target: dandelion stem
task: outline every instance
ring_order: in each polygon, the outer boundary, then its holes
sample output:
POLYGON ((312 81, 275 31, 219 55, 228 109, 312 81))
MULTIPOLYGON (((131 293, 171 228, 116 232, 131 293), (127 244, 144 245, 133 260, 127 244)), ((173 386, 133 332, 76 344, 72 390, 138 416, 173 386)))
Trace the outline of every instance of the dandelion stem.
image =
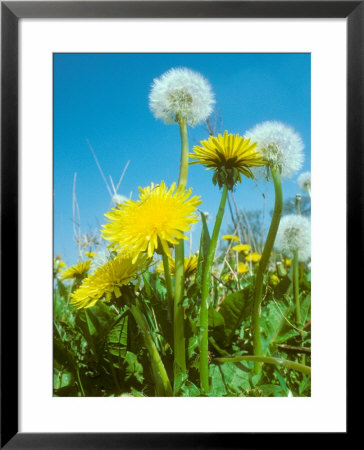
MULTIPOLYGON (((265 273, 278 229, 282 211, 283 203, 283 199, 280 173, 278 168, 270 166, 275 192, 275 204, 272 219, 265 244, 260 262, 259 263, 255 284, 253 303, 252 321, 253 347, 254 355, 258 356, 262 356, 262 351, 260 329, 261 302, 262 298, 264 273, 265 273)), ((257 374, 261 372, 261 364, 258 360, 254 360, 254 370, 257 374)))
POLYGON ((168 256, 162 248, 162 256, 164 271, 167 293, 167 298, 170 317, 172 320, 173 314, 173 293, 172 282, 169 264, 168 256))
POLYGON ((298 250, 294 250, 293 265, 293 288, 295 305, 296 321, 299 325, 301 322, 300 304, 299 295, 299 267, 298 254, 298 250))
POLYGON ((155 382, 157 394, 159 396, 171 396, 173 395, 171 386, 165 367, 154 342, 151 335, 149 327, 144 315, 141 310, 138 304, 134 305, 130 305, 130 310, 135 320, 139 326, 142 332, 145 344, 148 350, 152 368, 153 376, 155 382))
POLYGON ((301 213, 301 196, 300 194, 296 194, 296 206, 297 214, 300 215, 301 213))
POLYGON ((227 196, 228 191, 226 185, 224 185, 220 203, 208 251, 202 280, 201 306, 200 309, 200 378, 201 390, 206 394, 209 390, 208 361, 208 318, 209 296, 210 281, 212 268, 220 229, 224 213, 227 196))
POLYGON ((178 183, 179 187, 182 184, 185 188, 187 184, 188 166, 188 143, 187 124, 185 119, 179 119, 179 125, 181 141, 181 152, 180 167, 178 183))
MULTIPOLYGON (((174 382, 174 386, 176 386, 177 379, 179 374, 186 372, 185 342, 184 331, 184 311, 182 305, 184 290, 184 281, 185 277, 184 270, 184 240, 181 238, 175 249, 175 285, 174 308, 174 382)), ((188 167, 188 143, 187 124, 185 119, 180 119, 179 122, 181 142, 181 151, 180 168, 178 185, 186 187, 187 183, 188 167)))
MULTIPOLYGON (((300 302, 299 297, 299 269, 298 250, 295 250, 293 260, 293 288, 295 307, 296 323, 301 324, 300 302)), ((301 213, 301 195, 297 193, 296 198, 296 206, 297 214, 300 215, 301 213)))
POLYGON ((215 361, 220 363, 229 362, 235 363, 236 362, 247 361, 251 361, 264 363, 276 365, 281 365, 290 369, 298 371, 307 375, 311 375, 311 367, 292 361, 281 358, 267 357, 261 356, 245 355, 243 356, 226 358, 224 357, 220 358, 216 358, 215 361))

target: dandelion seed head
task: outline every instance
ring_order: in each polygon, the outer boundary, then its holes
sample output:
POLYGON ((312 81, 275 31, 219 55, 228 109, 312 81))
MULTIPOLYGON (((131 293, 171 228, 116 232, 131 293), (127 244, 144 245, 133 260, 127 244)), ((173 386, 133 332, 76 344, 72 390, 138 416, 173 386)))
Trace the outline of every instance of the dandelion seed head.
POLYGON ((305 172, 300 174, 297 180, 297 182, 301 190, 307 192, 311 190, 311 173, 309 172, 305 172))
MULTIPOLYGON (((267 121, 257 125, 253 128, 245 133, 245 136, 250 138, 254 141, 258 143, 258 149, 263 154, 264 158, 271 166, 278 167, 281 173, 282 178, 289 178, 301 168, 303 163, 304 157, 303 150, 304 146, 301 138, 299 134, 295 132, 292 128, 280 122, 274 121, 267 121)), ((255 169, 256 176, 263 176, 267 174, 267 170, 255 169)))
POLYGON ((277 234, 275 244, 276 249, 287 256, 292 257, 295 251, 298 250, 298 257, 299 261, 305 262, 310 258, 311 252, 311 227, 309 219, 303 216, 293 214, 284 216, 281 220, 277 234))
POLYGON ((193 126, 207 119, 212 112, 215 101, 213 92, 208 81, 202 75, 187 68, 173 68, 166 72, 158 78, 154 79, 149 97, 149 105, 151 110, 155 117, 163 120, 166 124, 175 123, 181 119, 185 119, 188 125, 193 126))

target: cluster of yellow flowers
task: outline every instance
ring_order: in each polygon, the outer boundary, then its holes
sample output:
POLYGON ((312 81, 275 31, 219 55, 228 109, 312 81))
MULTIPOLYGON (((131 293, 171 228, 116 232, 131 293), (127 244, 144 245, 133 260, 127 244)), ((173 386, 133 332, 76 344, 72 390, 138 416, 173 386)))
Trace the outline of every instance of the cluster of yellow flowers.
MULTIPOLYGON (((93 306, 100 299, 110 300, 112 293, 117 297, 121 295, 120 287, 137 277, 141 270, 149 265, 155 252, 169 256, 172 275, 174 270, 173 260, 170 256, 170 249, 182 239, 188 239, 184 234, 198 221, 197 206, 201 204, 200 197, 195 196, 191 197, 192 189, 187 190, 183 185, 177 186, 175 182, 168 188, 163 181, 159 184, 153 184, 144 188, 139 187, 139 199, 135 201, 130 199, 123 202, 106 214, 107 221, 102 230, 102 237, 110 243, 109 247, 116 252, 117 257, 101 266, 86 277, 91 265, 91 259, 70 267, 63 275, 63 279, 75 277, 83 279, 83 283, 71 296, 71 303, 80 308, 93 306)), ((221 187, 224 183, 230 190, 240 180, 242 174, 252 179, 251 167, 259 167, 265 165, 260 152, 256 150, 257 144, 243 137, 225 132, 223 136, 213 137, 201 142, 201 146, 195 146, 190 156, 194 161, 189 164, 201 164, 215 171, 213 182, 221 187)), ((191 277, 197 269, 197 257, 193 255, 189 258, 185 258, 185 277, 191 277)), ((249 253, 246 257, 246 261, 258 262, 257 254, 249 253)), ((247 264, 241 263, 238 268, 239 274, 249 271, 247 264)), ((91 251, 86 256, 91 258, 95 256, 91 251)))
MULTIPOLYGON (((249 265, 246 263, 255 263, 259 262, 261 258, 261 254, 256 252, 252 252, 251 246, 248 244, 241 244, 238 236, 234 235, 223 235, 221 239, 232 242, 236 242, 239 244, 232 247, 231 250, 239 253, 244 255, 245 262, 239 261, 237 265, 237 272, 240 274, 244 274, 249 272, 249 265)), ((225 280, 231 280, 232 278, 229 274, 225 276, 225 280)))

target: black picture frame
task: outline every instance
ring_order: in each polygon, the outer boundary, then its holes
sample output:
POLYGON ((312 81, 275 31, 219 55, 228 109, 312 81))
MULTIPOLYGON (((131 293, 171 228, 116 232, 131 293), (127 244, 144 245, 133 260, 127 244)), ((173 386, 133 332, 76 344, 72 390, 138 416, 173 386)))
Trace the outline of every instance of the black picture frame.
MULTIPOLYGON (((267 434, 215 433, 18 433, 18 325, 7 319, 18 316, 18 271, 18 185, 18 61, 18 22, 23 18, 255 18, 347 18, 347 231, 347 301, 356 294, 363 272, 363 259, 356 252, 362 252, 363 219, 364 119, 364 1, 158 1, 133 1, 39 2, 3 1, 1 5, 1 280, 6 279, 6 283, 1 283, 1 448, 18 449, 79 449, 180 448, 260 448, 263 439, 272 439, 267 434)), ((339 433, 335 438, 339 440, 348 433, 339 433)), ((307 437, 301 436, 300 445, 304 443, 307 437)))

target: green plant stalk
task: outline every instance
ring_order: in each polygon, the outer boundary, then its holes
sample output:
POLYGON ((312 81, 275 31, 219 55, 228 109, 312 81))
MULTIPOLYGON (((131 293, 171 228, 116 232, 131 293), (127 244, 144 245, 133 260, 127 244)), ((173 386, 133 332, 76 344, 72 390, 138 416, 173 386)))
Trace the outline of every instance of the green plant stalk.
MULTIPOLYGON (((184 268, 184 240, 181 238, 175 249, 175 290, 174 297, 173 320, 174 348, 174 384, 176 387, 176 380, 179 374, 186 372, 185 339, 184 332, 184 311, 182 305, 184 290, 184 283, 185 279, 184 268)), ((178 185, 186 187, 187 183, 188 167, 188 143, 187 124, 185 119, 180 119, 179 123, 181 142, 181 152, 180 167, 178 185)))
POLYGON ((157 394, 159 396, 172 396, 173 394, 170 382, 165 368, 162 360, 156 347, 151 335, 149 327, 143 313, 141 311, 138 304, 136 305, 130 305, 130 310, 135 320, 139 326, 142 332, 145 344, 148 350, 149 356, 151 363, 153 376, 155 383, 157 394))
POLYGON ((224 184, 220 203, 208 251, 205 265, 202 280, 201 304, 200 309, 200 383, 202 392, 207 394, 209 390, 208 357, 208 319, 209 297, 209 293, 211 273, 220 229, 224 213, 228 190, 224 184))
POLYGON ((244 356, 228 358, 217 358, 214 360, 220 363, 229 362, 236 363, 234 362, 239 362, 244 360, 264 363, 276 365, 281 365, 290 369, 298 371, 307 375, 311 375, 311 367, 292 361, 280 358, 269 357, 252 355, 244 355, 244 356))
POLYGON ((301 213, 301 196, 302 195, 298 194, 296 196, 296 206, 297 214, 300 215, 301 213))
POLYGON ((167 292, 167 297, 169 312, 170 317, 172 320, 173 314, 173 293, 172 282, 169 264, 168 256, 162 248, 162 256, 164 272, 165 279, 167 292))
POLYGON ((299 297, 299 270, 298 251, 296 250, 294 251, 293 264, 293 290, 294 294, 295 310, 296 321, 299 325, 301 322, 300 302, 299 297))
MULTIPOLYGON (((275 204, 272 219, 257 272, 255 286, 253 302, 252 321, 253 347, 254 355, 258 356, 262 356, 262 350, 260 330, 260 324, 261 306, 263 287, 263 280, 264 276, 274 244, 275 239, 278 229, 282 212, 283 199, 280 172, 278 168, 270 166, 275 192, 275 204)), ((256 374, 261 372, 261 363, 256 359, 254 366, 254 370, 256 374)))
POLYGON ((182 185, 185 187, 187 186, 188 166, 188 161, 189 157, 188 152, 189 148, 187 128, 187 123, 185 119, 179 119, 179 126, 181 142, 181 151, 180 166, 179 173, 178 186, 182 185))
MULTIPOLYGON (((293 288, 295 307, 295 311, 296 321, 299 325, 301 322, 300 302, 299 297, 299 267, 298 252, 296 249, 293 256, 293 288)), ((296 206, 297 214, 301 216, 301 195, 297 193, 296 198, 296 206)))
POLYGON ((85 397, 86 397, 85 393, 81 380, 78 366, 75 363, 77 376, 79 386, 81 391, 82 396, 85 397))

